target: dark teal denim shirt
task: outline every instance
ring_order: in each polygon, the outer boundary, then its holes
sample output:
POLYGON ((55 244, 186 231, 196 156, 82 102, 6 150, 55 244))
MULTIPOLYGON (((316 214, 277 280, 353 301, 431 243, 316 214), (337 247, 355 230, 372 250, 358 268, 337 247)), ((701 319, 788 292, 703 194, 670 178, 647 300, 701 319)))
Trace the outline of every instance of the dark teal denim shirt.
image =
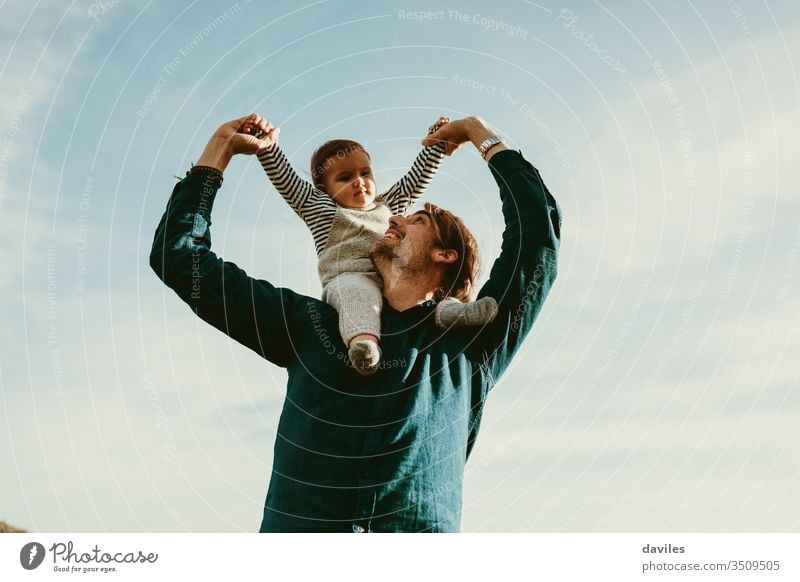
POLYGON ((271 362, 288 370, 287 391, 275 441, 273 467, 260 528, 262 532, 289 531, 457 532, 460 526, 464 468, 478 432, 485 400, 528 334, 556 277, 561 218, 558 205, 544 185, 537 170, 517 151, 505 150, 494 155, 489 164, 499 189, 505 223, 501 252, 478 296, 493 296, 499 303, 499 314, 490 325, 441 331, 435 324, 433 300, 398 313, 384 301, 382 316, 382 367, 374 376, 362 377, 349 366, 346 350, 339 336, 336 311, 324 302, 249 276, 241 269, 211 252, 210 215, 218 184, 211 178, 193 174, 176 185, 155 235, 149 262, 154 270, 202 319, 271 362))

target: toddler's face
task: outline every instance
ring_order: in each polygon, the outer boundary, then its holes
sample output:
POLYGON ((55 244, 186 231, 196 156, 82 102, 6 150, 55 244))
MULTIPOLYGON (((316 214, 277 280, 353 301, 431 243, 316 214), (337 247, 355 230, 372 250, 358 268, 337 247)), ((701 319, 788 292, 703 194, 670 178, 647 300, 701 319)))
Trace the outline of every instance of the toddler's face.
POLYGON ((356 150, 340 158, 332 158, 327 161, 328 165, 324 175, 322 186, 326 193, 338 204, 347 208, 365 208, 372 204, 376 196, 375 185, 370 159, 364 151, 356 150))

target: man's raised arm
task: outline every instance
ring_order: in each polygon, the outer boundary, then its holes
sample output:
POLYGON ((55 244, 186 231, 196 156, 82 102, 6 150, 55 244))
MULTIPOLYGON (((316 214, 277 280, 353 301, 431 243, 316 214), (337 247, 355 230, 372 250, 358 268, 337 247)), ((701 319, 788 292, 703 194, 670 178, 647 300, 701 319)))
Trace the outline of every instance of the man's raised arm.
POLYGON ((537 170, 517 151, 508 150, 497 153, 489 164, 499 188, 505 227, 502 237, 501 253, 492 266, 489 279, 479 293, 479 297, 492 296, 498 301, 498 314, 495 320, 481 332, 481 345, 493 375, 497 379, 506 369, 537 317, 557 275, 557 253, 560 242, 561 215, 558 205, 544 184, 537 170))
POLYGON ((157 228, 150 256, 150 265, 162 281, 176 292, 202 319, 277 365, 286 366, 293 354, 290 330, 297 295, 291 291, 277 288, 265 281, 253 279, 233 263, 223 261, 212 252, 210 230, 213 202, 222 181, 222 173, 233 155, 240 153, 253 153, 267 141, 272 133, 260 117, 250 116, 222 125, 213 136, 191 174, 176 185, 169 200, 166 211, 157 228), (266 141, 254 136, 266 134, 266 141))
POLYGON ((481 360, 495 379, 503 373, 534 323, 557 275, 557 254, 560 242, 561 213, 557 203, 544 184, 538 172, 519 152, 508 149, 502 141, 492 146, 493 131, 481 120, 473 117, 446 125, 430 138, 444 139, 449 142, 447 153, 451 153, 466 141, 470 141, 477 147, 490 145, 484 156, 498 185, 505 224, 500 255, 493 264, 489 279, 480 291, 478 297, 492 296, 498 303, 498 314, 494 321, 482 329, 472 347, 481 351, 481 360))

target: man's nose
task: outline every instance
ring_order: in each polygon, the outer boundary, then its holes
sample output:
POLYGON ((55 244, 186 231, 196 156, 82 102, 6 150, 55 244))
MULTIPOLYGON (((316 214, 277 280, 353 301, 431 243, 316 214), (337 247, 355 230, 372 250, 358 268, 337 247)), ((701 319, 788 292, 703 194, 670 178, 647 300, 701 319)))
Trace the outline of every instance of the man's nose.
POLYGON ((399 215, 394 215, 390 217, 389 222, 390 226, 395 227, 404 225, 405 219, 403 216, 399 215))

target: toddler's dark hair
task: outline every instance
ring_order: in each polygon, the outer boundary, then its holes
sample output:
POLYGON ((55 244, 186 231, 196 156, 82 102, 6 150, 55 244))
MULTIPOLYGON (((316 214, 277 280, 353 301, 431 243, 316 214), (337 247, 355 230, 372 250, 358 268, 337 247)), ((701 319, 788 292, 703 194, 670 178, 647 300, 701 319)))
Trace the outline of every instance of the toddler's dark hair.
POLYGON ((355 141, 346 139, 336 139, 325 142, 317 149, 312 156, 311 161, 311 174, 312 180, 315 186, 320 186, 323 182, 324 176, 326 171, 331 165, 331 160, 342 159, 354 151, 363 151, 369 159, 369 155, 361 144, 355 141))

